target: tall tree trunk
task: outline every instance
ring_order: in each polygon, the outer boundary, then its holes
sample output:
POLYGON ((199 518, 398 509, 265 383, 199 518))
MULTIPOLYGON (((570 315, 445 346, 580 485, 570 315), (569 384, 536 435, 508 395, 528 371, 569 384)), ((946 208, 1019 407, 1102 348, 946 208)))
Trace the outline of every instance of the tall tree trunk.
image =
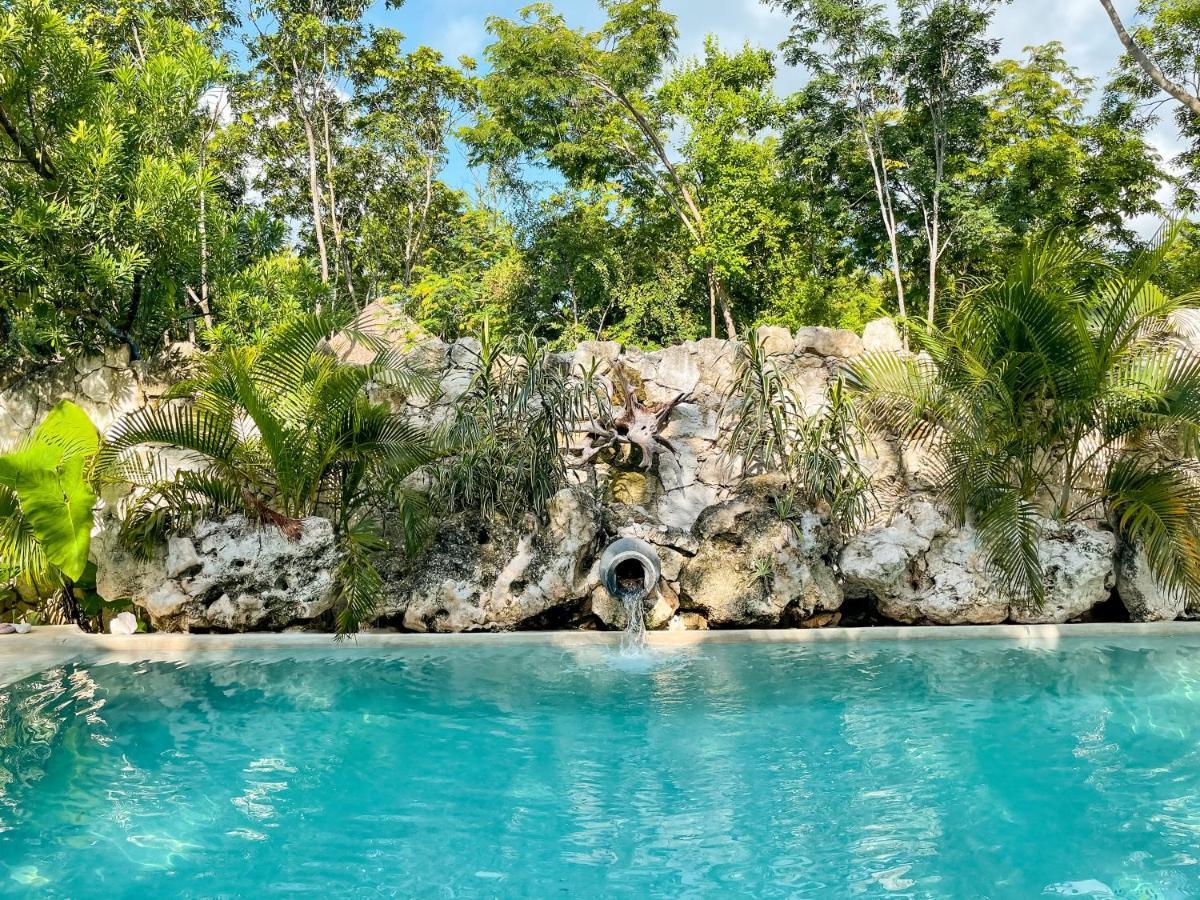
POLYGON ((889 241, 892 274, 897 298, 898 310, 902 323, 901 333, 904 347, 908 348, 908 339, 906 302, 898 249, 897 227, 881 140, 873 133, 874 127, 867 122, 867 113, 859 108, 859 126, 872 171, 881 218, 889 241))
POLYGON ((1129 53, 1152 81, 1156 85, 1192 111, 1196 116, 1200 116, 1200 97, 1194 96, 1167 76, 1154 61, 1133 39, 1124 26, 1111 0, 1100 0, 1121 42, 1129 53))
POLYGON ((318 250, 321 280, 323 284, 329 284, 329 262, 324 233, 322 196, 319 183, 317 156, 313 131, 307 116, 301 116, 306 137, 308 157, 308 168, 310 195, 314 224, 314 232, 318 250))
POLYGON ((935 319, 937 298, 939 258, 941 254, 940 241, 940 202, 939 189, 935 188, 933 197, 929 236, 929 258, 927 320, 932 325, 935 319))
POLYGON ((710 311, 710 337, 716 338, 718 334, 717 325, 717 312, 720 311, 724 326, 729 340, 737 340, 736 326, 728 302, 728 298, 723 284, 717 274, 713 265, 709 264, 706 273, 706 279, 708 288, 710 311))
MULTIPOLYGON (((206 167, 206 147, 202 145, 199 156, 201 181, 198 216, 198 231, 200 247, 200 272, 199 295, 197 299, 197 305, 207 328, 211 329, 213 325, 209 300, 208 265, 209 255, 207 237, 205 175, 206 167)), ((189 325, 190 339, 194 341, 194 326, 189 325)))
POLYGON ((333 232, 339 269, 342 271, 348 295, 353 303, 355 297, 355 292, 349 259, 345 247, 339 216, 334 181, 334 164, 328 110, 324 101, 322 107, 323 131, 323 139, 330 222, 333 232))
MULTIPOLYGON (((321 282, 325 285, 329 284, 329 262, 324 232, 324 224, 323 201, 320 183, 316 141, 310 117, 297 96, 295 106, 303 128, 306 142, 309 189, 315 237, 318 252, 321 282)), ((320 313, 320 303, 317 303, 317 312, 320 313)))
POLYGON ((715 273, 710 265, 706 273, 706 278, 709 303, 709 338, 717 338, 717 292, 715 278, 715 273))

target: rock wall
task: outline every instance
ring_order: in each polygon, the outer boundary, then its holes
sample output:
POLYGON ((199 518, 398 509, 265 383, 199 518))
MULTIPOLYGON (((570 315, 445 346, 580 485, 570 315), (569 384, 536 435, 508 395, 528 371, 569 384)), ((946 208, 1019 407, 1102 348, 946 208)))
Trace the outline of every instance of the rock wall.
MULTIPOLYGON (((850 603, 858 620, 930 624, 1069 621, 1087 617, 1117 591, 1134 619, 1176 618, 1185 612, 1155 588, 1138 553, 1115 546, 1113 535, 1094 522, 1047 529, 1041 549, 1048 597, 1039 610, 1019 609, 993 591, 973 528, 953 528, 930 500, 926 461, 877 436, 859 450, 882 499, 874 519, 858 533, 840 540, 815 509, 781 520, 774 503, 784 487, 774 476, 746 472, 724 452, 731 420, 727 397, 740 350, 735 342, 707 339, 647 352, 604 342, 586 342, 557 360, 572 372, 595 368, 603 380, 618 360, 641 400, 653 405, 683 395, 662 432, 676 453, 660 453, 648 472, 629 459, 603 457, 552 498, 546 522, 485 522, 461 516, 442 523, 430 552, 416 568, 383 559, 387 597, 376 624, 420 632, 561 627, 623 628, 626 613, 600 586, 597 561, 608 542, 622 536, 642 537, 658 550, 663 577, 645 606, 651 628, 818 627, 839 623, 850 603)), ((243 520, 201 524, 149 561, 132 560, 117 547, 114 533, 125 495, 109 488, 97 513, 93 544, 100 592, 111 599, 129 596, 157 629, 232 630, 327 626, 336 557, 328 521, 307 520, 303 540, 291 544, 272 528, 254 529, 243 520)), ((59 398, 73 399, 86 409, 102 429, 160 395, 186 352, 176 352, 170 365, 147 366, 115 352, 23 378, 0 391, 0 441, 18 438, 59 398)), ((847 361, 866 351, 901 352, 897 328, 887 319, 870 323, 862 335, 828 328, 760 328, 761 343, 811 412, 822 404, 827 383, 847 361)), ((407 397, 379 388, 379 395, 422 424, 443 423, 471 381, 477 345, 467 338, 450 344, 429 338, 409 347, 416 360, 436 376, 440 389, 436 398, 407 397)))

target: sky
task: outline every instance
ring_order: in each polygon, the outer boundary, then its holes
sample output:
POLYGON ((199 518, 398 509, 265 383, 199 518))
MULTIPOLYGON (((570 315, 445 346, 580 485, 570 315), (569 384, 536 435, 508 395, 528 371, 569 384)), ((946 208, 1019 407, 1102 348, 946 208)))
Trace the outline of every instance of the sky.
MULTIPOLYGON (((1068 61, 1084 74, 1102 84, 1123 50, 1098 0, 1014 0, 999 10, 993 22, 993 34, 1002 40, 1001 57, 1018 57, 1025 46, 1057 40, 1064 44, 1068 61)), ((408 0, 400 9, 386 9, 380 1, 368 16, 372 22, 397 28, 408 36, 413 45, 425 44, 441 51, 450 61, 463 54, 480 59, 489 39, 485 20, 492 15, 511 19, 532 0, 408 0)), ((681 59, 700 54, 706 34, 715 34, 724 47, 736 48, 745 42, 776 49, 787 33, 788 17, 757 0, 663 0, 663 8, 677 15, 680 33, 679 54, 681 59)), ((553 4, 573 26, 596 27, 603 19, 597 0, 557 0, 553 4)), ((1167 160, 1182 148, 1168 107, 1164 107, 1160 125, 1149 138, 1167 160)), ((474 182, 460 147, 455 147, 445 176, 448 181, 469 190, 474 182)), ((783 95, 803 85, 805 73, 780 63, 776 88, 783 95)), ((1115 4, 1128 26, 1133 19, 1137 0, 1116 0, 1115 4)))

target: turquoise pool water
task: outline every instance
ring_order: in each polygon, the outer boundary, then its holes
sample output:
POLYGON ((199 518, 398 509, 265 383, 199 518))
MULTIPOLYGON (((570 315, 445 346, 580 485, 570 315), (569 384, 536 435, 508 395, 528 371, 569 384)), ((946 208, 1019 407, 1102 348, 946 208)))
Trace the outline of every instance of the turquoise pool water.
POLYGON ((844 645, 714 645, 631 658, 612 651, 514 647, 300 657, 227 658, 213 663, 68 664, 0 689, 0 895, 71 897, 257 897, 266 895, 472 897, 1003 897, 1070 896, 1166 898, 1200 894, 1200 643, 1164 639, 1106 646, 1070 639, 1055 649, 1024 649, 999 641, 844 645))

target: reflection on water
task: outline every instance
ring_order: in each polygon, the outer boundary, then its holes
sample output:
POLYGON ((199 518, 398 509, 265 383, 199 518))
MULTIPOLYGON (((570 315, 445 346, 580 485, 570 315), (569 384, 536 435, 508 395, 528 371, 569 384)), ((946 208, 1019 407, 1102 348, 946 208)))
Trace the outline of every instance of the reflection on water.
POLYGON ((728 645, 621 653, 607 648, 477 648, 293 659, 280 654, 215 663, 71 664, 0 690, 0 894, 66 897, 260 895, 314 892, 415 896, 879 896, 954 897, 997 896, 1189 897, 1200 894, 1200 647, 1173 639, 1102 647, 1071 639, 1054 648, 1025 649, 998 642, 840 646, 728 645))

